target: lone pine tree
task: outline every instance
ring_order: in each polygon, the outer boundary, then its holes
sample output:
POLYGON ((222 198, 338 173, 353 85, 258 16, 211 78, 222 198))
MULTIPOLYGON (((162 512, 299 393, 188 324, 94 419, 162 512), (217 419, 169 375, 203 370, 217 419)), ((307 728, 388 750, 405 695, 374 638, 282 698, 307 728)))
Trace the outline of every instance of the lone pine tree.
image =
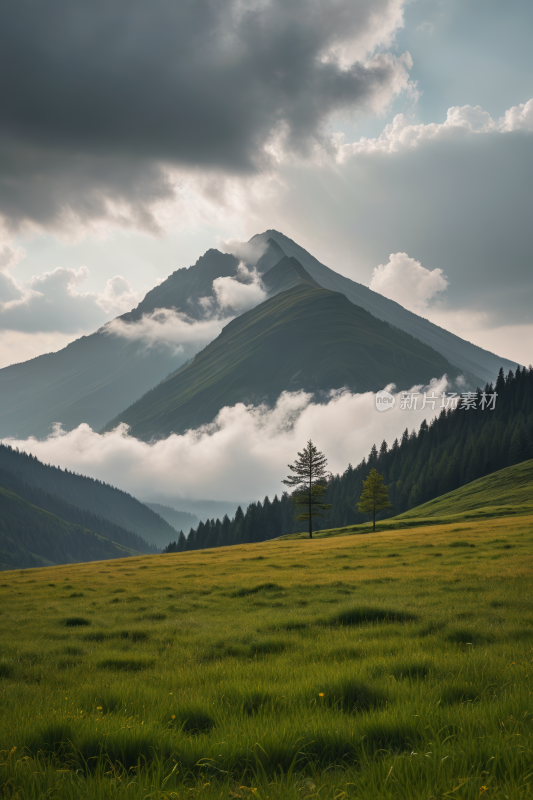
POLYGON ((298 521, 309 521, 309 538, 312 538, 312 517, 317 516, 323 516, 322 511, 331 508, 331 504, 325 504, 321 501, 328 481, 328 475, 326 471, 327 460, 323 453, 319 452, 310 439, 303 451, 298 453, 298 458, 293 465, 288 465, 289 469, 294 473, 281 482, 293 489, 292 499, 295 504, 307 508, 294 518, 298 521))
POLYGON ((363 490, 357 507, 360 512, 373 515, 373 531, 375 531, 375 523, 376 513, 383 509, 392 507, 388 497, 388 487, 383 484, 383 476, 379 474, 375 468, 372 468, 367 478, 363 482, 363 490))

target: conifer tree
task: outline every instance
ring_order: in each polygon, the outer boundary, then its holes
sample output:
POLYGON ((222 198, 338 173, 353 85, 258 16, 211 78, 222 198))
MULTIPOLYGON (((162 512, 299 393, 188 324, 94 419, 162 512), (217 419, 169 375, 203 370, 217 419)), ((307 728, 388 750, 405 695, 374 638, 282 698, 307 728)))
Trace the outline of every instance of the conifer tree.
POLYGON ((390 508, 391 504, 388 497, 388 487, 383 484, 383 476, 378 473, 376 469, 372 468, 367 478, 363 482, 363 489, 358 506, 359 511, 366 514, 372 513, 373 517, 373 530, 375 533, 375 521, 376 513, 385 508, 390 508))
POLYGON ((322 511, 332 507, 322 502, 322 497, 328 481, 328 476, 326 470, 327 460, 323 453, 319 452, 310 439, 303 451, 298 453, 298 458, 293 465, 287 465, 293 474, 281 482, 293 489, 292 501, 298 506, 302 506, 307 509, 294 518, 299 521, 308 521, 309 527, 309 538, 312 538, 312 517, 317 516, 323 516, 322 511))

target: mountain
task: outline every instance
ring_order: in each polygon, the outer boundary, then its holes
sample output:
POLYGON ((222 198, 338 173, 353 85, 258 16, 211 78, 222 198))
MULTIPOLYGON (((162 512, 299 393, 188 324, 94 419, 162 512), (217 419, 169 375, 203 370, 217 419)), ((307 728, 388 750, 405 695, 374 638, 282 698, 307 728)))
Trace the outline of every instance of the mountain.
POLYGON ((29 503, 10 490, 0 487, 0 569, 11 569, 119 558, 139 554, 139 553, 110 541, 80 526, 71 524, 29 503))
POLYGON ((18 479, 79 509, 104 518, 119 527, 136 534, 149 544, 161 549, 171 540, 175 538, 177 533, 164 519, 130 495, 103 482, 42 463, 36 458, 23 452, 19 452, 6 445, 0 445, 0 468, 12 474, 18 479))
POLYGON ((60 518, 66 522, 82 527, 95 533, 104 538, 130 549, 143 553, 158 553, 158 548, 149 544, 137 534, 111 522, 104 517, 97 515, 68 503, 57 496, 46 492, 39 488, 32 486, 19 478, 13 473, 0 468, 0 486, 13 492, 29 503, 60 518))
POLYGON ((270 297, 296 286, 304 284, 312 286, 319 289, 323 287, 318 283, 311 276, 303 267, 298 260, 293 257, 283 256, 278 262, 262 275, 262 282, 270 297))
MULTIPOLYGON (((67 431, 84 422, 96 430, 100 428, 112 417, 196 353, 200 346, 194 343, 184 344, 181 352, 167 345, 147 348, 142 341, 129 341, 110 334, 108 325, 89 336, 83 336, 58 352, 46 354, 22 363, 0 369, 0 438, 9 437, 23 438, 33 435, 41 437, 51 433, 53 423, 60 422, 67 431)), ((159 308, 177 308, 195 320, 206 316, 199 298, 213 296, 213 280, 217 277, 235 277, 239 261, 234 256, 210 249, 193 267, 178 270, 149 292, 137 308, 117 318, 125 323, 135 322, 159 308)))
POLYGON ((343 293, 352 303, 365 309, 374 316, 408 333, 438 351, 452 364, 460 370, 478 376, 481 383, 494 381, 501 366, 507 371, 516 367, 516 363, 500 357, 471 343, 409 311, 397 303, 373 291, 367 287, 341 275, 321 263, 303 248, 280 232, 272 230, 251 237, 250 244, 265 245, 265 269, 269 269, 272 257, 283 255, 296 258, 314 280, 323 288, 343 293))
MULTIPOLYGON (((65 430, 70 430, 85 422, 97 430, 196 354, 201 347, 199 342, 182 343, 181 349, 162 343, 148 347, 142 340, 130 341, 116 335, 116 328, 107 324, 91 335, 82 337, 56 353, 50 353, 0 370, 0 438, 9 437, 25 438, 31 435, 41 437, 49 434, 54 423, 60 422, 65 430)), ((275 269, 286 258, 296 259, 311 281, 323 288, 342 293, 353 303, 432 347, 457 369, 476 376, 480 384, 494 380, 501 364, 507 370, 516 365, 474 345, 406 310, 398 304, 339 274, 322 264, 303 248, 280 232, 269 230, 253 237, 250 243, 264 249, 255 266, 265 282, 270 296, 299 284, 302 279, 286 263, 275 269)), ((203 320, 220 311, 213 288, 213 281, 218 278, 235 278, 239 281, 239 258, 210 248, 192 267, 179 269, 148 293, 136 308, 117 318, 124 323, 135 323, 159 309, 175 308, 194 320, 203 320)))
POLYGON ((345 387, 357 392, 376 391, 393 382, 405 387, 423 384, 446 373, 452 378, 459 373, 439 353, 405 333, 393 328, 352 303, 342 294, 319 288, 303 279, 302 267, 289 258, 288 267, 302 278, 299 284, 274 296, 229 323, 218 337, 196 356, 190 365, 169 377, 105 426, 104 432, 125 421, 130 426, 132 435, 147 440, 192 428, 211 421, 222 407, 240 402, 247 403, 274 402, 283 391, 306 390, 327 397, 330 390, 345 387))

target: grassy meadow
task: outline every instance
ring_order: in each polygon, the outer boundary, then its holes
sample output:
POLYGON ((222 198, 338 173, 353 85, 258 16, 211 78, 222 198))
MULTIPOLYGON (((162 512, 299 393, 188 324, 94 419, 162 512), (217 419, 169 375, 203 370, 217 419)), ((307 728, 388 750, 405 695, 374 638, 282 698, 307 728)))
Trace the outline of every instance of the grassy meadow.
POLYGON ((533 797, 533 516, 470 520, 405 530, 307 540, 279 540, 263 544, 1 573, 0 578, 0 797, 21 798, 259 798, 460 799, 533 797))

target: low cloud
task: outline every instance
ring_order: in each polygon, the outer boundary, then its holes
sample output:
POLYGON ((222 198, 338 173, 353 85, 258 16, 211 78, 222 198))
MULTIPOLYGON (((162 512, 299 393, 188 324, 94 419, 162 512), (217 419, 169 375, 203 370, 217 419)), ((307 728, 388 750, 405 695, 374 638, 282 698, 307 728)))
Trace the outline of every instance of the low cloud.
MULTIPOLYGON (((13 446, 34 454, 43 461, 104 480, 143 499, 156 495, 177 496, 200 499, 252 501, 284 491, 281 481, 287 474, 287 464, 291 463, 309 438, 327 455, 330 469, 335 473, 344 471, 349 463, 356 464, 367 454, 374 443, 379 446, 384 438, 390 445, 406 429, 417 429, 424 418, 428 420, 440 413, 440 400, 422 410, 402 409, 398 392, 395 407, 384 413, 377 411, 373 393, 357 394, 339 391, 325 404, 314 403, 312 395, 303 392, 282 394, 273 408, 238 405, 222 409, 214 423, 152 444, 142 442, 128 435, 127 426, 121 425, 115 431, 100 435, 85 424, 66 434, 59 426, 46 440, 3 440, 13 446)), ((432 382, 429 390, 439 397, 447 386, 446 376, 432 382)))
POLYGON ((162 345, 171 347, 177 353, 184 353, 186 348, 191 350, 191 354, 207 344, 219 335, 223 327, 233 318, 232 316, 211 318, 198 321, 175 309, 159 308, 148 314, 144 314, 138 322, 127 322, 119 318, 112 320, 102 329, 106 334, 123 338, 129 341, 136 341, 148 348, 162 345))
POLYGON ((225 326, 237 315, 254 307, 265 300, 267 296, 258 273, 253 269, 248 269, 242 261, 238 267, 236 276, 220 277, 214 280, 212 285, 213 295, 198 298, 198 302, 204 316, 201 320, 194 319, 186 313, 173 308, 160 308, 145 314, 138 321, 128 322, 119 318, 113 320, 104 327, 105 333, 132 341, 137 341, 148 347, 167 346, 173 348, 176 354, 186 352, 188 356, 192 355, 217 337, 225 326))
POLYGON ((238 265, 237 276, 219 277, 213 281, 213 290, 220 309, 231 309, 239 314, 254 307, 267 299, 267 293, 262 283, 260 275, 254 269, 248 270, 243 262, 238 265))
POLYGON ((390 254, 388 263, 375 268, 370 286, 371 289, 397 302, 404 307, 416 313, 421 314, 427 310, 431 301, 446 289, 448 285, 448 280, 441 269, 428 270, 422 266, 420 262, 410 257, 405 253, 390 254))
POLYGON ((232 238, 224 240, 220 240, 217 247, 223 252, 232 254, 237 258, 241 260, 248 266, 255 266, 260 257, 262 256, 266 248, 266 242, 243 242, 235 238, 232 238))

